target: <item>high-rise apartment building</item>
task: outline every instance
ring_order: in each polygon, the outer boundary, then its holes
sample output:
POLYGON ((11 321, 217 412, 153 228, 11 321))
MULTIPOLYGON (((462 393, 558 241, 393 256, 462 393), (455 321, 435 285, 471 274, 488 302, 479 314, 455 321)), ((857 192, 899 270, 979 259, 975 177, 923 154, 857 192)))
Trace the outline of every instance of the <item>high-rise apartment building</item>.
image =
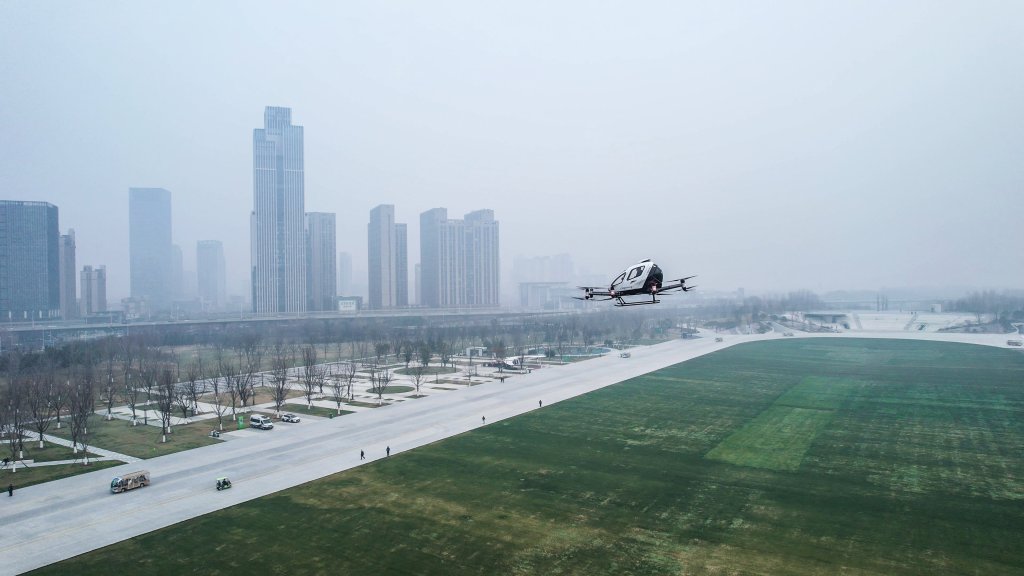
POLYGON ((497 307, 500 302, 500 286, 498 222, 494 220, 493 210, 485 209, 466 214, 463 225, 465 249, 465 259, 467 286, 465 306, 497 307))
POLYGON ((78 315, 78 309, 76 285, 76 253, 75 234, 73 229, 69 229, 68 234, 60 236, 59 246, 60 286, 60 301, 61 317, 65 320, 75 319, 78 315))
POLYGON ((19 201, 0 201, 0 321, 23 321, 56 318, 60 315, 60 260, 58 216, 58 207, 45 202, 19 201))
POLYGON ((353 278, 352 257, 350 253, 341 251, 338 255, 338 282, 337 286, 338 294, 348 296, 352 295, 353 285, 353 278))
POLYGON ((421 214, 420 241, 421 259, 420 290, 421 304, 430 307, 494 307, 500 304, 500 292, 499 227, 492 210, 480 210, 467 214, 464 220, 448 220, 446 208, 436 208, 421 214))
POLYGON ((197 289, 199 298, 204 310, 209 311, 223 309, 227 302, 226 295, 226 268, 222 242, 215 240, 204 240, 197 243, 196 261, 197 265, 197 289))
POLYGON ((337 309, 337 292, 335 258, 336 250, 335 213, 306 213, 308 309, 312 311, 328 311, 337 309))
POLYGON ((171 192, 161 188, 130 188, 129 193, 129 212, 130 290, 132 299, 145 303, 143 307, 151 312, 170 309, 173 294, 172 244, 171 221, 171 192))
POLYGON ((279 107, 265 107, 264 127, 255 129, 253 136, 253 174, 254 208, 251 214, 251 271, 253 311, 257 313, 290 312, 304 312, 307 304, 304 185, 303 126, 291 125, 291 109, 279 107))
POLYGON ((394 205, 380 205, 371 210, 368 228, 368 277, 369 289, 368 306, 372 309, 403 307, 408 306, 407 230, 406 224, 395 224, 394 205))
POLYGON ((408 270, 407 225, 403 223, 395 223, 395 244, 394 248, 395 258, 395 307, 409 307, 408 270))
POLYGON ((81 290, 81 314, 87 317, 91 315, 107 311, 106 288, 106 268, 102 265, 95 268, 88 265, 83 267, 80 278, 81 290))

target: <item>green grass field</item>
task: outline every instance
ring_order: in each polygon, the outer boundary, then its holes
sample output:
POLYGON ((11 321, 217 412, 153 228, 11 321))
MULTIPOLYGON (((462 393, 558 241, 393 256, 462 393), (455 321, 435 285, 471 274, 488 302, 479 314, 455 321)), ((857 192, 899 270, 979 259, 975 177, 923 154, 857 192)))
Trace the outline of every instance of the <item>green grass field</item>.
POLYGON ((406 453, 146 535, 45 568, 47 574, 175 573, 234 574, 255 569, 265 573, 430 574, 1022 574, 1024 563, 1024 355, 1011 351, 963 345, 907 341, 810 339, 756 343, 738 346, 406 453))
MULTIPOLYGON (((197 421, 190 424, 172 426, 172 433, 167 436, 167 442, 161 442, 162 436, 160 427, 143 425, 131 426, 128 421, 117 419, 108 421, 100 417, 94 417, 89 419, 89 433, 88 448, 96 447, 139 458, 150 458, 221 442, 208 437, 208 432, 216 426, 216 420, 197 421)), ((58 430, 52 427, 46 433, 70 439, 70 428, 66 426, 58 430)), ((226 430, 232 423, 231 418, 224 418, 226 430)))

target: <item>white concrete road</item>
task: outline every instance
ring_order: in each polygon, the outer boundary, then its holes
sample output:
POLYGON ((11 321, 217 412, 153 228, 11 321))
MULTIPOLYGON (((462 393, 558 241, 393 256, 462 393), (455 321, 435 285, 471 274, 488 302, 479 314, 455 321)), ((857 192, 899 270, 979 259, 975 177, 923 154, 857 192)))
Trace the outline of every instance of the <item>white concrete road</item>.
MULTIPOLYGON (((621 358, 616 354, 569 365, 544 368, 500 383, 496 382, 336 418, 292 425, 278 424, 274 430, 215 445, 16 490, 13 498, 0 496, 0 524, 5 528, 0 553, 0 574, 17 574, 248 500, 276 492, 384 457, 388 445, 393 455, 479 427, 483 416, 489 424, 538 408, 538 400, 545 406, 742 342, 783 337, 777 334, 723 337, 723 342, 715 342, 714 333, 703 338, 673 341, 649 347, 633 349, 631 358, 621 358), (109 481, 114 475, 144 468, 152 472, 152 486, 116 495, 109 493, 109 481), (234 488, 220 492, 214 490, 215 477, 231 477, 234 488), (367 460, 359 461, 360 449, 366 452, 367 460)), ((849 337, 906 338, 967 342, 1004 347, 1007 336, 922 333, 855 333, 849 337)), ((841 334, 822 334, 813 337, 845 337, 841 334)), ((17 482, 17 474, 9 474, 7 480, 17 482)))

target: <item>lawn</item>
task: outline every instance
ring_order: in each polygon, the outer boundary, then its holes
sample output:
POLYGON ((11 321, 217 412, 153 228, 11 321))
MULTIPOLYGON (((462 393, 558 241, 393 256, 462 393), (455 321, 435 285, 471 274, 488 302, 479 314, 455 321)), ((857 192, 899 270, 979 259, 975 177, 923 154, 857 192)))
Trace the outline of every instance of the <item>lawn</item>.
POLYGON ((46 574, 174 573, 235 574, 256 565, 267 573, 426 574, 930 574, 1024 574, 1024 456, 1024 354, 967 345, 907 341, 806 339, 740 345, 362 467, 132 539, 44 568, 46 574), (781 448, 775 461, 759 461, 756 453, 767 445, 781 448))
MULTIPOLYGON (((32 460, 35 462, 46 462, 81 459, 84 456, 80 450, 76 455, 71 447, 57 444, 50 442, 45 442, 43 448, 39 448, 38 440, 34 439, 30 441, 27 438, 24 444, 24 460, 32 460)), ((3 457, 10 457, 9 450, 3 451, 3 457)), ((90 458, 95 457, 97 455, 89 451, 90 458)), ((52 431, 47 430, 47 435, 52 431)))
POLYGON ((91 461, 87 466, 80 462, 76 464, 67 464, 43 466, 18 467, 17 471, 12 473, 8 468, 0 472, 0 488, 6 491, 8 484, 13 484, 15 488, 15 497, 19 488, 98 470, 121 465, 124 462, 108 460, 106 461, 91 461))
MULTIPOLYGON (((216 420, 197 421, 191 424, 171 426, 172 433, 168 435, 166 443, 161 442, 161 429, 157 426, 149 426, 141 424, 132 427, 127 420, 114 419, 109 421, 98 417, 90 420, 88 447, 99 448, 139 458, 150 458, 221 442, 208 437, 208 432, 216 426, 216 420)), ((59 430, 51 428, 47 433, 66 438, 70 438, 70 428, 66 426, 59 430)), ((228 426, 232 423, 230 418, 226 416, 224 425, 228 426)))

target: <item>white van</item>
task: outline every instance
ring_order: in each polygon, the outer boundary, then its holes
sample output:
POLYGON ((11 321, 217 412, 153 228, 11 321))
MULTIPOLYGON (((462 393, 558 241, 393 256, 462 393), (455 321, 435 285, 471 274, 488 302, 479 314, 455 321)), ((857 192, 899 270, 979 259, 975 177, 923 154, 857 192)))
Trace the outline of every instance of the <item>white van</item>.
POLYGON ((250 416, 249 424, 251 428, 256 428, 266 430, 272 429, 274 426, 272 422, 268 417, 259 414, 255 414, 250 416))

